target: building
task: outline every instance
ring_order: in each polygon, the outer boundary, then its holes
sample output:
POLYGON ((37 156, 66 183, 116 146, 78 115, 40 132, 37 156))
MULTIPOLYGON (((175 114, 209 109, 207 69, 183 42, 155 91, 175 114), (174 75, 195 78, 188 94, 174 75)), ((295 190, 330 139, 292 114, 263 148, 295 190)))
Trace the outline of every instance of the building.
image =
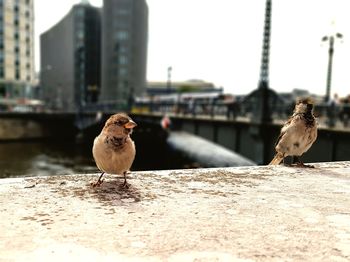
POLYGON ((134 96, 140 96, 146 92, 146 71, 147 53, 148 31, 148 7, 145 0, 104 0, 102 23, 102 85, 101 89, 100 102, 106 104, 116 104, 122 107, 134 96))
POLYGON ((73 6, 69 13, 64 17, 54 26, 40 36, 41 68, 41 86, 43 98, 46 103, 47 108, 55 110, 74 111, 78 110, 97 101, 100 88, 100 75, 101 65, 100 60, 101 44, 101 9, 90 5, 86 0, 81 3, 73 6))
POLYGON ((0 0, 0 99, 9 99, 24 98, 29 96, 35 80, 34 53, 34 15, 33 0, 0 0))

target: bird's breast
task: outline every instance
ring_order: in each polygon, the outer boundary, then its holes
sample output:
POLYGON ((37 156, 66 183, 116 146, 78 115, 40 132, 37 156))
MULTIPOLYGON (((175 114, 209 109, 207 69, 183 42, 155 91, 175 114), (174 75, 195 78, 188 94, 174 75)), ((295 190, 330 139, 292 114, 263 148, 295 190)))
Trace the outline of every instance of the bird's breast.
POLYGON ((136 152, 134 143, 131 139, 127 139, 125 145, 117 150, 98 138, 96 138, 94 142, 93 151, 93 156, 95 160, 97 167, 102 171, 111 174, 121 174, 124 172, 129 170, 134 160, 136 152))

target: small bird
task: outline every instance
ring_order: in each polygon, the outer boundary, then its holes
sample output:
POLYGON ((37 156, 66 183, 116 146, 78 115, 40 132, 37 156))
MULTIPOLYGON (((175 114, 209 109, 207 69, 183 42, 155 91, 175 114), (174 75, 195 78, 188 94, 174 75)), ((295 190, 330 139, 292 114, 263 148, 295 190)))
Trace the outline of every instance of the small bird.
POLYGON ((90 183, 95 187, 99 185, 103 182, 102 177, 104 173, 115 174, 124 174, 124 182, 123 187, 128 187, 126 179, 126 174, 129 170, 134 160, 136 152, 135 145, 130 136, 133 130, 137 125, 129 116, 123 113, 118 113, 111 116, 106 122, 101 132, 94 140, 92 151, 95 162, 97 166, 102 172, 97 182, 90 183))
POLYGON ((276 150, 276 154, 272 160, 268 165, 278 165, 283 160, 284 164, 284 158, 288 156, 292 156, 297 158, 297 167, 314 167, 310 165, 306 165, 301 161, 300 156, 309 150, 309 149, 315 141, 317 137, 317 123, 314 115, 313 114, 313 102, 309 99, 302 99, 296 102, 293 114, 283 126, 281 130, 280 134, 277 140, 275 150, 276 150))

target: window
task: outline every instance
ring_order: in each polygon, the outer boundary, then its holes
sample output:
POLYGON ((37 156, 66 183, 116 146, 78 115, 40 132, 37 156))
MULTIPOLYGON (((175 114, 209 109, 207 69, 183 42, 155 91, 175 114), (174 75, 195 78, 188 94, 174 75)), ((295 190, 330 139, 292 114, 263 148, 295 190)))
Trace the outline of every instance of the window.
POLYGON ((129 35, 127 31, 117 31, 115 36, 116 38, 116 40, 124 40, 128 39, 128 37, 129 35))
POLYGON ((84 15, 84 9, 82 8, 78 8, 76 12, 76 16, 79 17, 83 17, 84 15))
POLYGON ((122 55, 119 57, 119 63, 123 65, 124 65, 128 63, 128 60, 126 56, 122 55))
POLYGON ((120 76, 125 76, 127 74, 128 70, 125 68, 120 68, 119 73, 120 76))
POLYGON ((77 33, 77 38, 79 39, 83 39, 84 37, 84 30, 78 30, 77 33))
POLYGON ((129 15, 130 13, 130 11, 129 10, 124 8, 125 9, 120 8, 122 9, 117 9, 116 12, 118 15, 123 15, 121 16, 125 15, 129 15))
POLYGON ((123 45, 119 47, 121 48, 119 49, 120 53, 126 53, 128 51, 128 47, 123 45))
POLYGON ((20 73, 19 69, 16 69, 15 77, 17 81, 18 80, 20 79, 20 73))
POLYGON ((114 19, 113 22, 113 28, 128 28, 130 23, 131 22, 127 20, 129 19, 124 18, 122 19, 114 19))
POLYGON ((82 62, 80 64, 80 70, 82 73, 85 69, 85 64, 86 63, 82 62))
MULTIPOLYGON (((0 95, 1 97, 5 97, 6 95, 6 86, 3 84, 1 84, 0 87, 0 95)), ((3 68, 0 67, 0 77, 3 77, 3 68)))

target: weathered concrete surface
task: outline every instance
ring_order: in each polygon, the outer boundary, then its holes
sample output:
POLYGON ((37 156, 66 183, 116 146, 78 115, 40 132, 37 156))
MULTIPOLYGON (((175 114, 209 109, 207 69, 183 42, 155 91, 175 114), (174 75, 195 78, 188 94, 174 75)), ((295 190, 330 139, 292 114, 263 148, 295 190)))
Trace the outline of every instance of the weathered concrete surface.
POLYGON ((120 189, 122 180, 108 175, 100 188, 91 188, 88 182, 97 179, 97 175, 58 176, 0 180, 0 261, 198 261, 350 261, 350 162, 316 164, 316 169, 305 169, 277 166, 250 167, 152 172, 138 172, 130 174, 130 189, 120 189))

